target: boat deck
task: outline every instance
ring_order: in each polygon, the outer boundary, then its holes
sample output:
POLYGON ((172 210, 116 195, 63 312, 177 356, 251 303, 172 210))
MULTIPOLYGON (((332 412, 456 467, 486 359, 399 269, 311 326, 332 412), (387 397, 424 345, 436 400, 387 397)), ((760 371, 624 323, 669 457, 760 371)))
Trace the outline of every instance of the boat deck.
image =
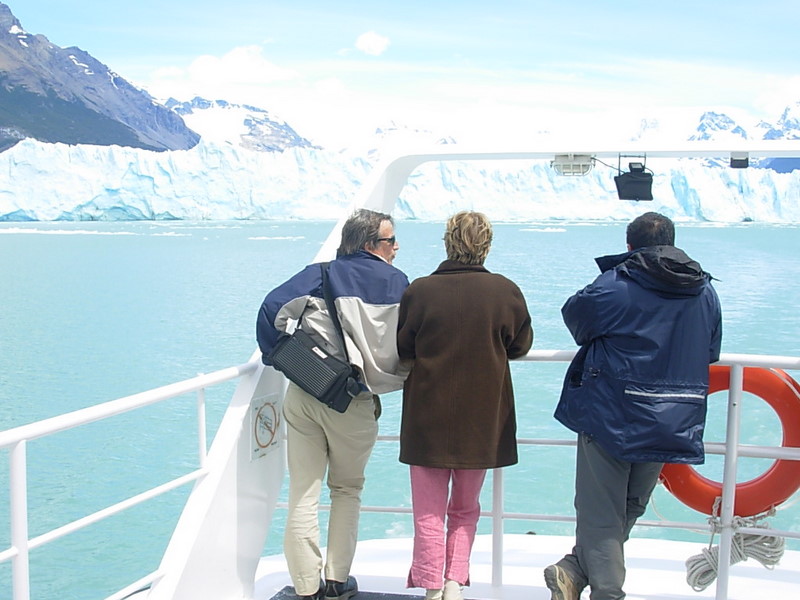
MULTIPOLYGON (((491 536, 477 536, 472 555, 471 586, 464 588, 464 597, 469 600, 550 600, 550 594, 544 583, 542 570, 572 548, 573 539, 565 536, 521 535, 505 535, 504 540, 503 586, 492 586, 491 559, 491 536)), ((705 545, 700 543, 633 538, 626 545, 627 578, 625 588, 628 600, 695 600, 716 597, 716 584, 712 583, 705 591, 696 592, 686 582, 686 559, 701 553, 705 545)), ((360 590, 353 600, 402 600, 424 597, 424 589, 406 589, 405 584, 411 557, 411 539, 362 540, 359 544, 352 571, 358 581, 360 590)), ((728 600, 752 600, 758 598, 796 598, 800 592, 800 552, 787 550, 776 568, 768 569, 752 558, 732 566, 728 592, 728 600)), ((255 595, 256 600, 291 600, 295 597, 282 555, 262 558, 257 575, 255 595)), ((583 599, 589 599, 589 589, 582 594, 583 599)))
MULTIPOLYGON (((409 594, 400 594, 377 592, 360 590, 356 596, 358 600, 415 600, 421 596, 409 594)), ((269 600, 296 600, 293 586, 286 586, 269 600)))

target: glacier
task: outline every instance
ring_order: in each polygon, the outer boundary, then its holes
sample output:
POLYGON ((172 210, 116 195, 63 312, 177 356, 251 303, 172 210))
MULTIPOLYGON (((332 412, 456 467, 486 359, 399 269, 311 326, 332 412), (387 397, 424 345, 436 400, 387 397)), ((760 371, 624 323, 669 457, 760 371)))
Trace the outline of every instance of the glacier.
MULTIPOLYGON (((380 154, 306 147, 289 148, 281 152, 257 152, 232 144, 203 141, 192 149, 161 152, 115 146, 49 144, 27 138, 0 155, 0 221, 181 220, 336 219, 352 207, 360 186, 379 162, 380 154)), ((680 221, 731 223, 735 222, 800 223, 800 171, 781 173, 765 168, 732 169, 697 159, 650 159, 647 166, 654 171, 653 202, 618 201, 613 176, 617 170, 598 165, 585 177, 559 177, 546 161, 521 161, 508 165, 492 161, 427 163, 413 172, 393 212, 396 219, 441 220, 460 209, 480 210, 495 221, 602 220, 628 220, 650 209, 680 221)))

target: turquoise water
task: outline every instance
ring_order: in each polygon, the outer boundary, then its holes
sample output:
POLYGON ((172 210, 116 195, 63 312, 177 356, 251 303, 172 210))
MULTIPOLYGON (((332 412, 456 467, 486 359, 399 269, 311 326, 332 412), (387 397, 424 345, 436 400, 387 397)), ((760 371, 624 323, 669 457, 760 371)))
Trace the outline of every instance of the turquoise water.
MULTIPOLYGON (((247 361, 254 349, 254 316, 265 293, 314 258, 332 222, 292 222, 158 223, 47 223, 0 225, 0 430, 16 426, 247 361)), ((196 421, 193 395, 28 444, 31 532, 32 537, 179 475, 197 466, 194 435, 174 435, 196 421)), ((724 316, 723 352, 800 355, 798 304, 800 226, 745 225, 730 227, 678 225, 678 244, 715 276, 724 316)), ((156 568, 188 490, 180 490, 32 552, 32 597, 38 599, 95 599, 104 597, 156 568)), ((624 251, 625 223, 549 223, 495 224, 495 241, 486 266, 517 281, 526 296, 533 317, 537 349, 574 348, 558 312, 564 299, 596 276, 593 256, 624 251)), ((572 449, 522 448, 520 465, 506 469, 507 511, 572 515, 572 449)), ((568 437, 568 433, 551 419, 565 365, 513 364, 521 437, 568 437)), ((396 263, 411 279, 431 272, 442 258, 442 223, 398 222, 400 249, 396 263)), ((370 463, 364 501, 366 505, 410 504, 406 468, 397 463, 397 445, 379 443, 370 463)), ((746 443, 780 444, 780 428, 777 419, 760 399, 744 399, 746 443)), ((362 520, 361 538, 411 535, 409 517, 367 513, 362 520)), ((703 520, 660 488, 647 518, 703 520)), ((0 548, 8 546, 7 501, 8 460, 5 450, 0 457, 0 548)), ((234 384, 208 392, 209 440, 220 421, 234 384)), ((385 396, 381 433, 396 433, 399 420, 399 393, 385 396)), ((507 530, 570 534, 572 525, 508 521, 507 530)), ((711 401, 708 441, 720 440, 724 430, 723 398, 711 401)), ((0 598, 10 597, 10 563, 0 564, 0 598)), ((744 480, 762 472, 765 463, 753 460, 741 462, 744 480)), ((279 552, 282 532, 276 524, 264 553, 279 552)), ((800 517, 777 516, 772 525, 800 529, 800 517)), ((704 536, 658 531, 653 534, 707 542, 704 536)), ((712 458, 702 472, 718 478, 722 463, 712 458)), ((488 508, 491 488, 487 485, 484 503, 488 508)))

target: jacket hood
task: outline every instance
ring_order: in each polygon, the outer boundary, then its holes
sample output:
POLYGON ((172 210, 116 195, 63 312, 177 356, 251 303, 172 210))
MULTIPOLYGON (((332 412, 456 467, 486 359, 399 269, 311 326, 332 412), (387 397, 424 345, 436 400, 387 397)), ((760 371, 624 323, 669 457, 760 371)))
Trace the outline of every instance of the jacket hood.
POLYGON ((711 275, 702 270, 700 264, 688 257, 683 250, 673 246, 661 245, 642 248, 622 254, 600 257, 595 260, 602 272, 615 268, 633 279, 644 287, 667 293, 679 295, 698 295, 711 279, 711 275))

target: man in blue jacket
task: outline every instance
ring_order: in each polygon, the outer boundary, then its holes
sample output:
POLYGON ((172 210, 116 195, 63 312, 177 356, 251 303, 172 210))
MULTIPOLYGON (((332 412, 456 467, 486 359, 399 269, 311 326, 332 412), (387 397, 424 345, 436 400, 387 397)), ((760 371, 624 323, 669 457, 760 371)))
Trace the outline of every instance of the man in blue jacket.
POLYGON ((302 329, 330 353, 353 364, 358 370, 363 392, 354 397, 344 413, 334 411, 290 381, 284 400, 283 414, 286 422, 289 483, 288 513, 284 539, 284 551, 296 594, 309 600, 346 600, 357 593, 357 582, 349 574, 355 551, 365 467, 377 438, 380 407, 378 394, 402 388, 405 376, 400 367, 396 344, 399 302, 409 283, 405 274, 391 264, 399 247, 390 215, 360 208, 344 223, 336 259, 329 264, 328 283, 347 348, 346 358, 327 308, 322 291, 322 272, 319 264, 311 264, 269 293, 261 306, 257 320, 257 337, 264 364, 270 365, 269 354, 282 331, 286 330, 290 321, 302 320, 302 329), (318 512, 322 482, 326 471, 331 503, 324 574, 320 549, 318 512))
POLYGON ((644 513, 664 462, 696 464, 704 462, 703 433, 705 423, 709 365, 719 359, 721 340, 721 309, 710 275, 674 244, 674 225, 669 218, 650 211, 631 222, 627 229, 628 253, 595 259, 602 273, 593 282, 568 299, 561 310, 566 325, 580 348, 567 371, 555 418, 578 435, 576 470, 576 542, 572 552, 543 571, 552 600, 578 600, 583 587, 590 586, 592 600, 619 600, 626 597, 622 589, 625 577, 623 546, 637 518, 644 513))

